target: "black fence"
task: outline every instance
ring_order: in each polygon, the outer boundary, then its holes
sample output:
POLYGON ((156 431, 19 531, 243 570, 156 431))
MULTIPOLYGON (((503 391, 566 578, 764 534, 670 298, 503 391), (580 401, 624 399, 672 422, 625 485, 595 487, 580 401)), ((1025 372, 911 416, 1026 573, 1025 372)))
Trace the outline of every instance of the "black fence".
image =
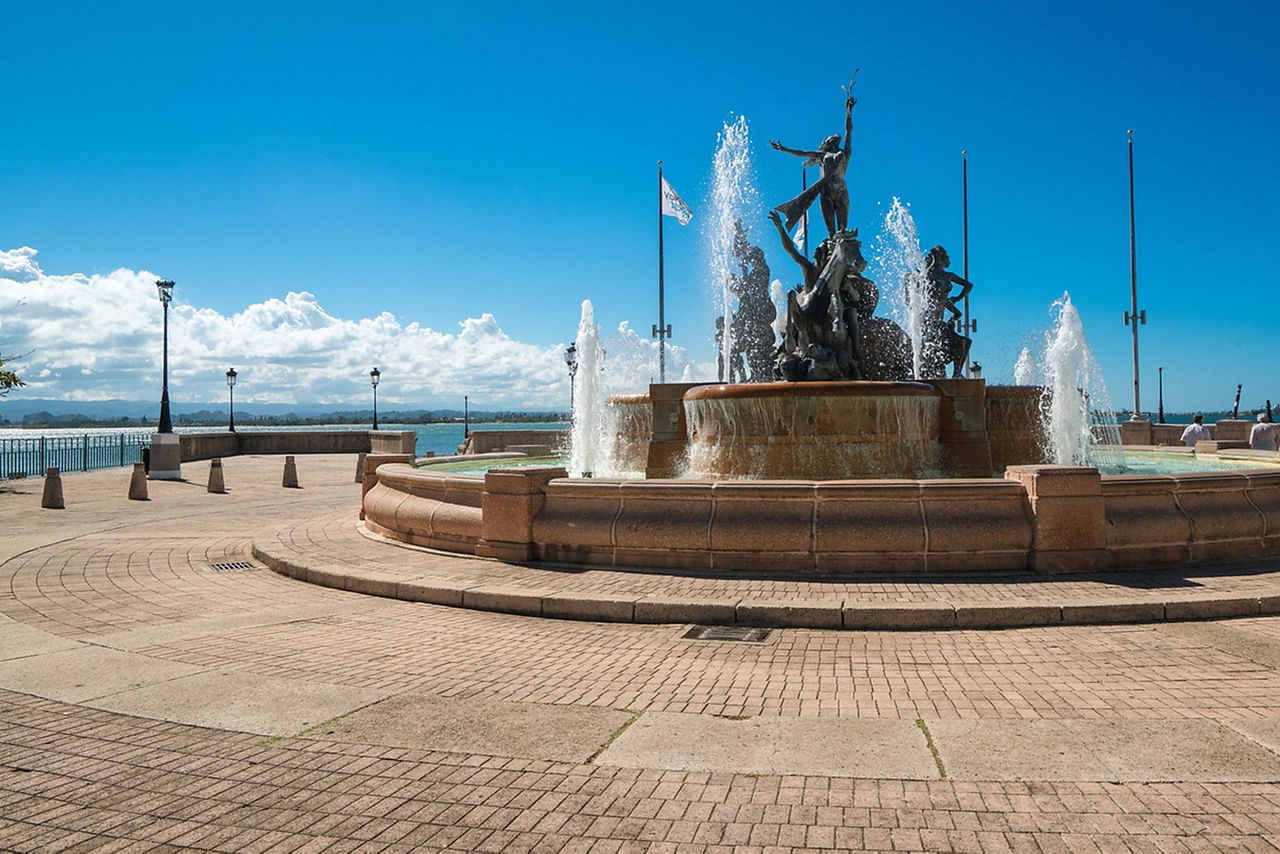
POLYGON ((61 472, 82 471, 126 466, 142 461, 141 449, 149 444, 150 435, 137 433, 122 433, 117 435, 105 434, 88 434, 80 436, 52 436, 0 439, 0 478, 43 477, 48 467, 57 466, 61 472))

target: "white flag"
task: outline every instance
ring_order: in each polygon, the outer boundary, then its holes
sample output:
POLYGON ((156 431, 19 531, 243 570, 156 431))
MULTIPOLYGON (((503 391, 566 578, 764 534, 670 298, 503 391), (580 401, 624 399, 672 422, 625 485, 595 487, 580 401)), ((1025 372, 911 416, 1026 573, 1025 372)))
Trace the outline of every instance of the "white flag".
POLYGON ((801 219, 796 228, 792 238, 795 247, 802 253, 805 251, 805 245, 808 217, 807 213, 801 219))
POLYGON ((675 217, 682 226, 687 225, 693 216, 691 210, 663 177, 661 181, 662 200, 661 211, 662 215, 675 217))

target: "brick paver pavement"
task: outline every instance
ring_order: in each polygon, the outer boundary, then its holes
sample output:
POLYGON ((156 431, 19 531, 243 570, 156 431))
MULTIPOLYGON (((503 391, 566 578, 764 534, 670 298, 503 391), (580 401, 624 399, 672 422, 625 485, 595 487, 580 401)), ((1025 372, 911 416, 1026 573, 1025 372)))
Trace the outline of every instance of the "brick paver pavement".
MULTIPOLYGON (((853 632, 783 629, 762 645, 684 640, 682 626, 557 621, 383 599, 310 585, 263 570, 215 572, 212 563, 249 560, 252 539, 271 527, 285 540, 354 564, 387 552, 379 571, 492 572, 505 567, 372 544, 354 532, 354 457, 299 457, 300 491, 279 487, 280 457, 226 459, 229 496, 208 495, 199 484, 205 464, 186 463, 190 484, 151 483, 151 502, 127 502, 127 471, 66 475, 67 511, 40 511, 38 482, 0 487, 0 621, 0 850, 416 851, 421 850, 743 851, 862 850, 1260 851, 1280 849, 1280 787, 1272 777, 1248 782, 1193 777, 1150 781, 1103 779, 894 779, 612 767, 599 758, 578 762, 332 740, 323 725, 273 737, 107 710, 116 695, 73 700, 52 664, 60 655, 117 651, 160 666, 332 689, 562 708, 798 720, 1125 722, 1219 721, 1240 728, 1280 721, 1280 617, 1257 617, 1224 622, 921 632, 853 632)), ((1190 582, 1236 588, 1265 583, 1258 576, 1211 573, 1190 582)), ((928 595, 931 586, 878 583, 866 585, 869 595, 928 595)), ((975 584, 964 595, 1014 598, 1022 588, 1007 580, 989 589, 975 584)), ((666 584, 659 576, 632 573, 631 583, 666 584)), ((592 573, 559 574, 568 584, 584 583, 592 573)), ((674 585, 732 581, 691 577, 674 585)))

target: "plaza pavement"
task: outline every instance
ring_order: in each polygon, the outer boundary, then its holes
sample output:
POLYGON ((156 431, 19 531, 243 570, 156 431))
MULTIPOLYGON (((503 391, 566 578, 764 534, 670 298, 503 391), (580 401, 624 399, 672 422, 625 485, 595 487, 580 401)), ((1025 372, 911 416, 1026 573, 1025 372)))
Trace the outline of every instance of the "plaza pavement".
POLYGON ((206 493, 207 463, 185 463, 186 482, 150 482, 150 501, 127 501, 127 469, 63 476, 66 510, 41 510, 39 479, 0 484, 0 850, 456 851, 1117 850, 1147 851, 1276 850, 1280 843, 1280 630, 1278 565, 1219 565, 1182 572, 1065 579, 893 578, 858 582, 509 565, 377 543, 358 531, 354 456, 298 456, 299 489, 281 488, 282 457, 224 459, 228 495, 206 493), (643 622, 665 610, 676 618, 783 625, 759 643, 686 639, 687 622, 643 622), (830 620, 834 602, 841 621, 879 620, 893 630, 802 628, 806 621, 830 620), (979 628, 911 630, 921 611, 979 628))

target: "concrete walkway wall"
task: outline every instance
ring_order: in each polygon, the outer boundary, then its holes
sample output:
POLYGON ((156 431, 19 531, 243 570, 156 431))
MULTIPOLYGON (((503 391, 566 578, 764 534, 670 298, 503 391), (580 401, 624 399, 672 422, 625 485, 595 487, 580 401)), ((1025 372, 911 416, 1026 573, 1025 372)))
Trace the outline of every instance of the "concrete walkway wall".
POLYGON ((366 431, 356 430, 292 431, 284 430, 179 434, 183 461, 235 456, 239 454, 378 453, 415 454, 417 435, 411 431, 366 431))
POLYGON ((568 439, 568 431, 553 429, 527 429, 525 430, 471 430, 464 444, 462 453, 470 454, 481 454, 505 451, 509 447, 519 445, 545 445, 555 449, 564 447, 568 439))
MULTIPOLYGON (((1122 443, 1127 446, 1181 446, 1181 436, 1188 425, 1153 422, 1148 419, 1131 420, 1127 419, 1119 422, 1122 443)), ((1214 423, 1205 425, 1214 441, 1238 443, 1243 442, 1246 447, 1253 422, 1246 419, 1223 419, 1214 423)))

